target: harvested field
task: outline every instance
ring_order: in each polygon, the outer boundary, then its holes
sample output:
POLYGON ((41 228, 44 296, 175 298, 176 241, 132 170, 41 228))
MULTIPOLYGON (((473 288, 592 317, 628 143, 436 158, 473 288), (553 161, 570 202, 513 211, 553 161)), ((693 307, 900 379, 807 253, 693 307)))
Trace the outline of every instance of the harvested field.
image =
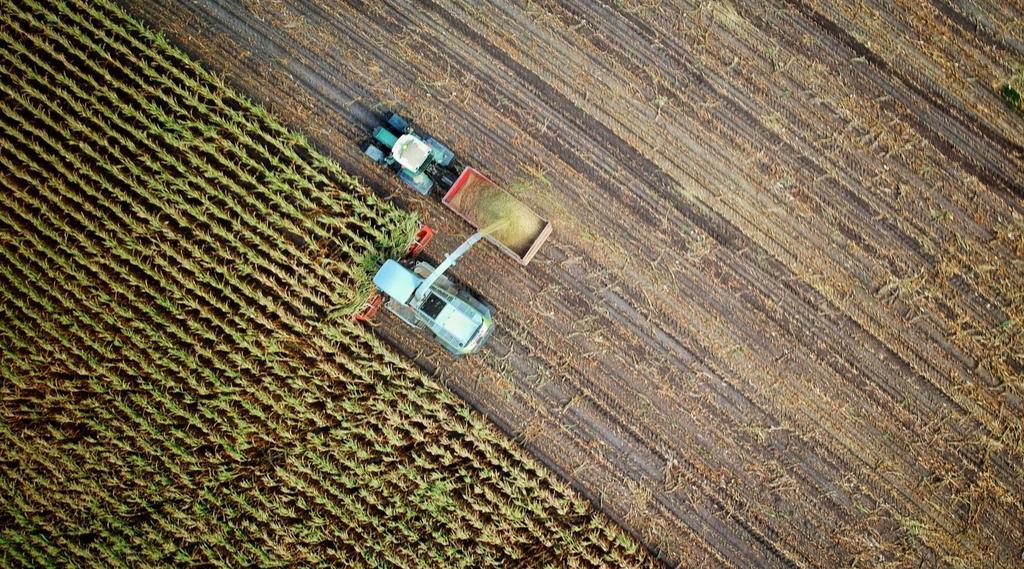
POLYGON ((373 566, 377 567, 650 566, 653 562, 642 547, 462 402, 351 320, 370 290, 368 268, 407 249, 419 224, 416 216, 383 203, 305 141, 105 0, 0 2, 0 480, 0 566, 373 566))
POLYGON ((1019 2, 949 0, 614 2, 408 2, 124 0, 126 5, 276 111, 381 191, 407 201, 440 231, 430 251, 439 256, 470 230, 435 199, 420 199, 357 153, 379 103, 397 107, 496 181, 535 180, 525 200, 553 223, 552 237, 525 271, 491 248, 475 249, 454 272, 496 306, 497 333, 483 356, 455 361, 392 319, 377 328, 577 486, 670 563, 688 566, 1018 567, 1024 551, 1024 452, 1021 393, 1024 364, 1024 117, 1010 110, 998 91, 1024 59, 1024 9, 1019 2))

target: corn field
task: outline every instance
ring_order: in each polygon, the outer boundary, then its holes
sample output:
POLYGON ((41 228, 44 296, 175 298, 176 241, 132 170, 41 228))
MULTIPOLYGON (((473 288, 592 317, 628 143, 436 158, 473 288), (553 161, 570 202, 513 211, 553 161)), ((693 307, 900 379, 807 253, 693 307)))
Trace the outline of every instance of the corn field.
POLYGON ((303 139, 106 0, 0 0, 0 299, 0 565, 211 565, 452 566, 630 566, 650 564, 645 550, 447 391, 405 362, 350 318, 371 291, 370 272, 383 258, 406 250, 419 223, 416 217, 381 202, 303 139))

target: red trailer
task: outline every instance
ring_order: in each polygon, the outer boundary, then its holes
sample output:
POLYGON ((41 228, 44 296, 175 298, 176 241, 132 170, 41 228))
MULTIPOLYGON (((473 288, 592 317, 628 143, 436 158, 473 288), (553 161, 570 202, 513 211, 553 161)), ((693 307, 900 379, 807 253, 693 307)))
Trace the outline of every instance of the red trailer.
POLYGON ((485 238, 524 266, 529 263, 551 232, 550 222, 538 215, 524 203, 474 168, 466 167, 442 199, 443 203, 470 224, 479 230, 499 221, 507 221, 504 227, 485 238))

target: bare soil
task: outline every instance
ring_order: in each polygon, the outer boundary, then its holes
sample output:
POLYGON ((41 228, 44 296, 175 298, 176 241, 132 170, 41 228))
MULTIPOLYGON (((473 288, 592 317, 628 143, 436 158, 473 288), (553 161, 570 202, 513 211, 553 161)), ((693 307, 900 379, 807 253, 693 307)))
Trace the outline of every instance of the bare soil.
POLYGON ((1024 405, 1021 398, 1024 363, 1024 117, 1008 108, 998 91, 1024 58, 1024 5, 994 0, 858 1, 772 0, 653 2, 369 2, 250 0, 124 0, 128 7, 314 140, 380 193, 421 212, 439 233, 427 254, 439 257, 470 234, 471 228, 434 197, 423 199, 362 157, 358 148, 381 105, 397 107, 494 180, 546 179, 518 197, 551 221, 555 231, 526 270, 487 245, 462 259, 454 275, 496 306, 499 331, 483 354, 455 361, 434 344, 385 316, 377 329, 567 479, 672 565, 751 567, 798 566, 1016 567, 1024 554, 1024 405))

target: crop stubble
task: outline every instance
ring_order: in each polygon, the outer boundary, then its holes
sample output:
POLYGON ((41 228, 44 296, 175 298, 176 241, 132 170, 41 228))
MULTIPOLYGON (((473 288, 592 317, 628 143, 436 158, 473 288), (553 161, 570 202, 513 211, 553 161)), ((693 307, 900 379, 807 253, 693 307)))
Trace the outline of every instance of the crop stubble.
POLYGON ((5 197, 0 208, 0 354, 0 563, 23 566, 136 564, 454 566, 648 565, 650 561, 636 543, 462 403, 350 320, 368 291, 365 267, 406 250, 417 227, 417 217, 382 203, 335 164, 107 1, 0 2, 0 183, 5 197))
POLYGON ((194 51, 219 62, 231 78, 329 148, 346 165, 424 213, 440 230, 436 250, 454 245, 469 229, 435 202, 416 199, 392 180, 367 168, 354 146, 371 124, 369 110, 379 102, 401 105, 440 139, 497 180, 532 177, 531 193, 520 196, 553 222, 553 236, 526 272, 487 248, 475 250, 455 272, 497 306, 500 332, 484 356, 454 362, 392 321, 379 328, 570 480, 672 563, 743 566, 836 564, 1015 566, 1023 550, 1021 398, 1024 124, 1000 99, 997 89, 1024 56, 1023 9, 1013 2, 819 2, 581 3, 546 1, 493 6, 474 3, 198 2, 127 3, 194 51))

